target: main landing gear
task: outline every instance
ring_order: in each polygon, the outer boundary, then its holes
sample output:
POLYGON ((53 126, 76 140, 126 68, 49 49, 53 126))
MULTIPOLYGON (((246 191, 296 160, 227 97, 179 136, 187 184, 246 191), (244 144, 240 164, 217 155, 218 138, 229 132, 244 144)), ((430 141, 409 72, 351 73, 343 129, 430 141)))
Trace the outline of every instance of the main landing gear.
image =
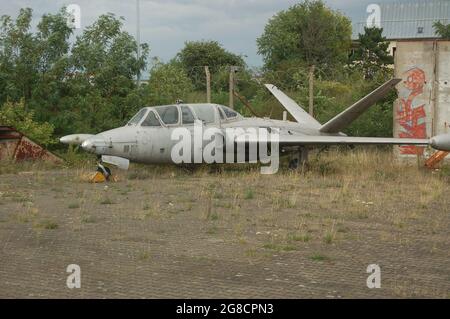
POLYGON ((294 170, 296 170, 302 167, 307 163, 308 159, 308 149, 305 147, 298 147, 291 153, 291 157, 289 163, 289 169, 294 170))

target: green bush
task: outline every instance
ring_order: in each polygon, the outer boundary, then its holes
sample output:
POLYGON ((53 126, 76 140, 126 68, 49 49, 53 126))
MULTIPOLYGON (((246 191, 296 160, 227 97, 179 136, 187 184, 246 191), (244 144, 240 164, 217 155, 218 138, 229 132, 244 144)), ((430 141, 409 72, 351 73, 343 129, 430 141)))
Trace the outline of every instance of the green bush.
POLYGON ((0 109, 0 125, 12 126, 13 127, 34 141, 46 146, 56 143, 56 140, 52 137, 54 129, 52 125, 46 122, 40 123, 34 120, 34 112, 26 110, 22 99, 19 103, 6 102, 0 109))

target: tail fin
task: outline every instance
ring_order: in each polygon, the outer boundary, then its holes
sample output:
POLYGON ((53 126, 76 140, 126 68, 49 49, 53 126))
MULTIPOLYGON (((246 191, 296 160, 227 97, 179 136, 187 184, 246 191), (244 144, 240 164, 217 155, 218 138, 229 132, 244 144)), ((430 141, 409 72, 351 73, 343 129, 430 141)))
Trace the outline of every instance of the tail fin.
POLYGON ((277 99, 293 117, 298 123, 304 124, 312 128, 318 129, 321 128, 321 124, 317 121, 311 116, 300 106, 293 100, 275 86, 271 84, 265 84, 266 87, 277 99))
POLYGON ((393 88, 402 80, 400 79, 391 79, 375 90, 363 98, 329 121, 321 127, 320 132, 325 133, 339 133, 365 112, 373 105, 382 98, 393 88))

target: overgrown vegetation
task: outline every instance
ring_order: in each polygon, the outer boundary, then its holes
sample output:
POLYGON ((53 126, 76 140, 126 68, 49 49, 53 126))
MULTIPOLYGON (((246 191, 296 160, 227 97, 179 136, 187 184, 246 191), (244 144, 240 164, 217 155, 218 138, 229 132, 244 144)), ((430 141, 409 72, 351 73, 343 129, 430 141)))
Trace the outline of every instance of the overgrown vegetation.
POLYGON ((189 100, 189 95, 193 90, 193 85, 190 77, 188 77, 186 70, 181 65, 176 63, 166 64, 157 61, 150 71, 149 90, 149 99, 156 105, 163 105, 172 103, 178 99, 185 100, 189 100))
MULTIPOLYGON (((283 89, 301 105, 308 104, 308 74, 311 65, 315 65, 314 101, 315 117, 323 123, 392 76, 392 70, 387 67, 392 61, 386 52, 387 44, 379 29, 366 29, 365 34, 360 36, 360 49, 350 56, 351 28, 349 19, 328 7, 320 0, 307 0, 279 13, 269 20, 257 41, 259 53, 264 57, 264 68, 256 70, 247 67, 242 56, 228 51, 217 41, 189 41, 171 61, 163 63, 156 58, 149 70, 149 81, 138 87, 135 80, 137 74, 146 71, 150 49, 148 44, 142 44, 140 58, 136 57, 138 46, 133 37, 123 29, 123 19, 111 14, 102 15, 71 42, 73 31, 67 24, 67 14, 64 8, 54 14, 46 14, 40 20, 35 31, 31 26, 32 9, 21 9, 17 17, 3 16, 0 21, 0 123, 14 126, 42 144, 62 147, 55 141, 58 136, 75 133, 93 133, 123 125, 141 106, 173 103, 178 99, 191 103, 206 101, 204 66, 209 66, 212 82, 212 102, 228 105, 228 89, 230 66, 237 66, 236 81, 237 92, 250 102, 259 115, 281 118, 283 109, 261 84, 272 83, 283 89)), ((347 129, 346 133, 371 136, 390 136, 392 131, 392 103, 395 97, 394 92, 347 129)), ((235 108, 245 115, 252 115, 237 98, 235 108)))
MULTIPOLYGON (((133 37, 122 29, 124 20, 111 14, 102 15, 78 37, 72 45, 69 40, 73 32, 67 25, 67 14, 64 8, 55 14, 47 14, 42 17, 35 32, 31 31, 32 9, 21 9, 15 20, 5 15, 0 18, 0 103, 3 115, 2 122, 14 122, 17 117, 17 112, 10 112, 11 105, 23 102, 23 110, 19 116, 30 118, 44 124, 45 132, 50 132, 50 127, 54 127, 54 135, 58 136, 75 132, 95 132, 123 124, 141 105, 140 96, 144 94, 136 86, 133 78, 138 71, 145 69, 148 52, 148 45, 142 45, 142 56, 136 59, 137 44, 133 37), (22 112, 30 112, 28 116, 22 112)), ((38 142, 48 144, 48 134, 36 135, 38 142)))
POLYGON ((439 21, 438 21, 433 24, 433 28, 434 27, 436 33, 442 38, 445 39, 450 39, 450 24, 445 24, 439 21))
POLYGON ((0 123, 3 125, 11 126, 23 133, 33 140, 39 141, 42 145, 50 145, 55 143, 55 139, 53 139, 53 133, 54 129, 52 125, 46 122, 42 123, 38 122, 34 119, 34 111, 26 111, 23 100, 15 103, 7 101, 0 110, 0 123))

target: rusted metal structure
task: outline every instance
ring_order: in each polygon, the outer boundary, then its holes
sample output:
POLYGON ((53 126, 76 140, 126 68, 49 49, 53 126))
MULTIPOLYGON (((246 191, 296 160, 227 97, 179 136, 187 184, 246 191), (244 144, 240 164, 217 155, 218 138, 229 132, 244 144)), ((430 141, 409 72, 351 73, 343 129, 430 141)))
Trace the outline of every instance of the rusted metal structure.
MULTIPOLYGON (((394 106, 394 137, 407 138, 427 138, 441 134, 450 133, 450 41, 436 40, 429 41, 419 40, 397 42, 395 58, 395 77, 403 79, 397 86, 399 96, 394 106)), ((420 155, 425 155, 425 147, 404 146, 396 148, 397 155, 402 158, 413 157, 420 155)))
POLYGON ((0 160, 14 160, 18 161, 25 160, 41 160, 56 163, 61 163, 62 159, 31 140, 23 134, 12 127, 6 126, 0 126, 0 160))
POLYGON ((437 167, 450 153, 450 152, 442 151, 437 151, 425 162, 425 166, 428 168, 433 169, 437 167))

